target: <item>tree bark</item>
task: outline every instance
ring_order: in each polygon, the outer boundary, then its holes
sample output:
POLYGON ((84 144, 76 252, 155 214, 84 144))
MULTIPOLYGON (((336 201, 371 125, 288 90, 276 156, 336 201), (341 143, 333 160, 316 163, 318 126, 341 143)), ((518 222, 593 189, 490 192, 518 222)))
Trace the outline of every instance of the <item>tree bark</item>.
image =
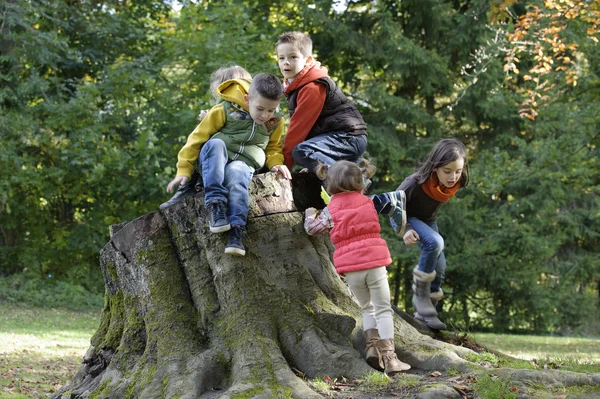
MULTIPOLYGON (((223 254, 227 234, 210 234, 202 194, 163 210, 147 214, 131 222, 113 228, 110 242, 102 249, 100 262, 106 283, 105 302, 100 325, 84 358, 82 367, 71 382, 54 394, 53 398, 286 398, 321 398, 298 376, 359 378, 372 370, 364 360, 364 337, 361 326, 362 312, 331 263, 332 246, 327 235, 308 237, 303 230, 301 209, 317 196, 296 197, 297 209, 293 200, 291 183, 269 173, 255 177, 251 186, 250 216, 245 237, 246 257, 236 257, 223 254)), ((395 316, 395 344, 399 358, 417 369, 471 371, 473 364, 463 359, 474 352, 466 348, 441 342, 421 333, 400 317, 395 316)))

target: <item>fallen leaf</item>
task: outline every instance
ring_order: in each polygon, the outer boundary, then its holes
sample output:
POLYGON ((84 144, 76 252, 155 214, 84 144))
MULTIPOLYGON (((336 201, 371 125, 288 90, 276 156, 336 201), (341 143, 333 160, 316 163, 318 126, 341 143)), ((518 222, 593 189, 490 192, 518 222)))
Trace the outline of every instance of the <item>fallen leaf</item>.
POLYGON ((463 385, 455 385, 454 388, 460 390, 460 391, 469 392, 470 390, 471 389, 467 386, 463 385))
POLYGON ((434 377, 438 377, 442 375, 442 373, 438 371, 434 371, 430 373, 429 376, 434 377))

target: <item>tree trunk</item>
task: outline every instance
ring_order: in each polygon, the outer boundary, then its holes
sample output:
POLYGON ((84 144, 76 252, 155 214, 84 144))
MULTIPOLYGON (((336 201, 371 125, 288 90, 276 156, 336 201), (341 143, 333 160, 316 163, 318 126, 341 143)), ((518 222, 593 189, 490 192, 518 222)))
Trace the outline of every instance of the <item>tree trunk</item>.
MULTIPOLYGON (((289 182, 269 173, 255 177, 251 186, 251 210, 245 239, 246 257, 236 257, 223 254, 227 234, 210 234, 202 195, 190 198, 163 211, 152 212, 113 230, 111 241, 101 250, 101 265, 106 285, 105 303, 99 328, 92 338, 81 368, 71 383, 55 394, 53 398, 278 398, 321 398, 299 376, 359 377, 372 370, 363 359, 364 338, 361 326, 361 310, 331 263, 332 246, 327 235, 310 237, 303 231, 302 214, 295 209, 289 182)), ((470 370, 474 365, 464 359, 472 350, 441 342, 420 333, 400 317, 395 318, 395 344, 399 358, 419 370, 470 370)), ((302 199, 303 207, 314 197, 302 199)))

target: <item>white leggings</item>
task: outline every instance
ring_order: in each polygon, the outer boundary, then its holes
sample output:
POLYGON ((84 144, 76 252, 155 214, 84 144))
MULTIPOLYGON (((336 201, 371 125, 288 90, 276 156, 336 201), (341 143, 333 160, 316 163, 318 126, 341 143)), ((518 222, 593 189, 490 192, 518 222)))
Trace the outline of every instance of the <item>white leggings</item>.
POLYGON ((394 334, 393 315, 390 302, 390 292, 386 268, 385 266, 365 270, 345 273, 346 280, 352 292, 355 296, 363 310, 363 330, 377 328, 381 339, 394 338, 394 334))

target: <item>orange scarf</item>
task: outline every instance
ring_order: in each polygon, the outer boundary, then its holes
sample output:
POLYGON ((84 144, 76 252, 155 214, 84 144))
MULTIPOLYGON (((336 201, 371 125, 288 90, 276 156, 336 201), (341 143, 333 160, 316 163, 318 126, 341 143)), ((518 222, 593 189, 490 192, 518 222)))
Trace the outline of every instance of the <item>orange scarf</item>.
POLYGON ((460 181, 456 183, 452 188, 448 188, 440 184, 436 173, 434 172, 422 185, 423 191, 430 197, 435 200, 439 202, 446 202, 455 195, 457 191, 460 187, 460 181))

